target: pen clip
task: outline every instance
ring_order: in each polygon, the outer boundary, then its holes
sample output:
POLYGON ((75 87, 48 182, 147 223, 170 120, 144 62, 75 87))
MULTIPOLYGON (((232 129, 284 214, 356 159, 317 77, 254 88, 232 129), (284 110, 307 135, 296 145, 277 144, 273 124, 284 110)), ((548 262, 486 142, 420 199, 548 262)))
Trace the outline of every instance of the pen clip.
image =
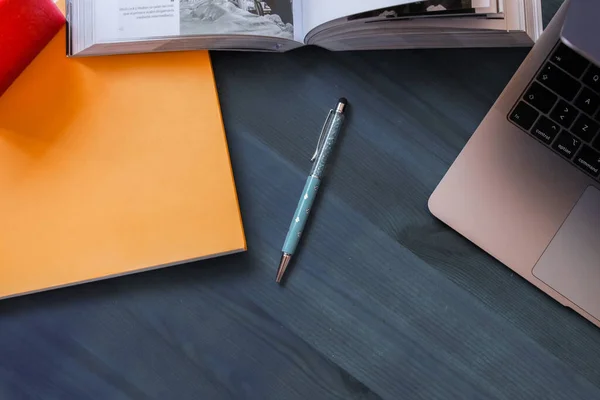
POLYGON ((316 160, 320 151, 321 147, 324 143, 324 136, 326 133, 330 124, 332 117, 334 113, 334 109, 330 110, 326 120, 323 126, 320 134, 315 152, 309 161, 313 162, 316 160))

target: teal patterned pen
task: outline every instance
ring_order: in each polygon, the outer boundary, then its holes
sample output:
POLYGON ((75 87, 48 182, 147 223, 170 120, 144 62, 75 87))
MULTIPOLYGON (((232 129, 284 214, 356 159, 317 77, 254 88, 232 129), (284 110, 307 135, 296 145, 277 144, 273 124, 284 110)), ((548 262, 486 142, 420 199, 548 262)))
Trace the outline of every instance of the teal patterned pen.
POLYGON ((277 273, 276 282, 280 283, 286 270, 297 247, 301 237, 319 188, 325 167, 337 140, 345 117, 344 112, 347 105, 347 100, 341 97, 335 110, 330 111, 321 132, 315 153, 311 159, 314 164, 307 180, 284 243, 282 250, 283 255, 277 273))

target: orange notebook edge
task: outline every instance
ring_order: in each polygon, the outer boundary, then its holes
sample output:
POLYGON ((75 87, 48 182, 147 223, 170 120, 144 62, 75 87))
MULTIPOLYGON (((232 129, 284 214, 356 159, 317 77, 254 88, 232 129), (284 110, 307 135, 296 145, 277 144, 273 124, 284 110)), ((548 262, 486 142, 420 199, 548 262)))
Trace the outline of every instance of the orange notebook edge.
POLYGON ((171 263, 158 265, 110 275, 73 282, 29 291, 16 293, 0 297, 0 301, 13 298, 60 289, 88 284, 121 277, 167 268, 211 259, 240 253, 246 251, 246 248, 224 252, 212 254, 191 259, 179 261, 171 263))

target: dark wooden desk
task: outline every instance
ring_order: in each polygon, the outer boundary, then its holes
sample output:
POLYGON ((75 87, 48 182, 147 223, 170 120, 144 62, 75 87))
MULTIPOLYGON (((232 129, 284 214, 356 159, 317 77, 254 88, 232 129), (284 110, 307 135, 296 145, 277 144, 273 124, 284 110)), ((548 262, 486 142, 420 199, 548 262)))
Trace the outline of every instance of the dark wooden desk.
MULTIPOLYGON (((314 48, 283 55, 215 53, 213 58, 250 251, 245 254, 0 302, 0 399, 391 399, 600 399, 600 330, 560 306, 428 214, 427 198, 527 53, 525 49, 438 50, 333 54, 314 48), (309 159, 326 112, 342 94, 350 99, 352 106, 347 127, 301 249, 284 289, 273 283, 282 243, 309 167, 309 159)), ((555 12, 558 1, 545 1, 546 16, 555 12)))

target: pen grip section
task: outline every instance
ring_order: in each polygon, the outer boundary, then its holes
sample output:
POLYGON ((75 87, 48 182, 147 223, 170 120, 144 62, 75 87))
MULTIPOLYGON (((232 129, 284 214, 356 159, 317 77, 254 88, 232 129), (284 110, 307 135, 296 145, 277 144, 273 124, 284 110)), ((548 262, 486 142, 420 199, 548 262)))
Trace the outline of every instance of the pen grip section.
POLYGON ((294 254, 295 251, 301 237, 319 188, 321 183, 320 179, 310 175, 307 180, 288 232, 282 251, 288 254, 294 254))
POLYGON ((345 118, 344 114, 336 112, 334 113, 330 123, 327 128, 322 147, 317 157, 311 170, 311 175, 319 177, 323 177, 324 171, 328 161, 332 153, 339 136, 345 118))

